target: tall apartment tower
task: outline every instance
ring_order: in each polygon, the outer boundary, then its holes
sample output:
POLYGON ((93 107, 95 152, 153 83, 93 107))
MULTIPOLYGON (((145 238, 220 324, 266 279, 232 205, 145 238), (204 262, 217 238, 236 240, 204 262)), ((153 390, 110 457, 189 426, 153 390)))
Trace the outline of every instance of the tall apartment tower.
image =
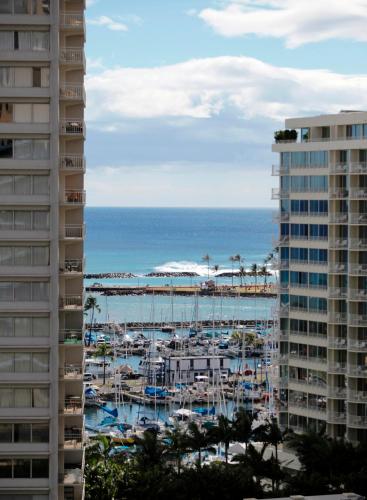
POLYGON ((367 112, 343 111, 338 114, 285 120, 285 127, 298 131, 298 138, 282 131, 278 133, 272 150, 281 154, 279 164, 273 167, 273 175, 280 175, 280 187, 273 191, 273 199, 279 199, 279 250, 280 278, 279 359, 280 425, 299 431, 326 428, 328 434, 334 437, 344 437, 356 443, 367 439, 367 112))
POLYGON ((83 48, 85 39, 84 0, 0 0, 0 500, 15 500, 78 499, 83 497, 83 367, 82 329, 83 325, 83 210, 85 198, 83 188, 85 164, 83 153, 85 130, 83 118, 85 102, 84 85, 85 61, 83 48))

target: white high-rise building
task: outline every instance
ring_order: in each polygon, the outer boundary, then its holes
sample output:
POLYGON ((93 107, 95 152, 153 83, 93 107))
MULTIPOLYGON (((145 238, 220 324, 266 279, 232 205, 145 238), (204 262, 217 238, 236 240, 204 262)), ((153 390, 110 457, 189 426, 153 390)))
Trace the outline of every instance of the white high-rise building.
POLYGON ((84 112, 85 100, 84 85, 85 61, 83 48, 85 39, 84 0, 0 0, 0 500, 15 500, 78 499, 83 497, 83 353, 82 338, 83 316, 83 212, 85 197, 83 189, 85 164, 83 152, 85 135, 84 112))
POLYGON ((285 126, 298 132, 297 140, 292 133, 280 131, 272 150, 280 154, 279 164, 273 167, 273 174, 280 176, 280 185, 273 193, 273 198, 279 199, 280 207, 279 213, 280 313, 280 351, 279 355, 280 425, 302 431, 313 428, 317 430, 324 426, 332 437, 345 437, 353 442, 366 441, 367 437, 367 121, 367 112, 343 111, 338 114, 285 120, 285 126))

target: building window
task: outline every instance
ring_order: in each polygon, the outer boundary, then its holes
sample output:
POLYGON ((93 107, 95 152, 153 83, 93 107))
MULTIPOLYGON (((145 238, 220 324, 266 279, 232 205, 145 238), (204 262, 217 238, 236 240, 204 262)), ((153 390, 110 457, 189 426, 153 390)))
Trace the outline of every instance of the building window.
POLYGON ((49 297, 49 282, 15 282, 0 282, 0 301, 20 302, 29 301, 31 302, 48 301, 49 297))
MULTIPOLYGON (((0 478, 6 478, 10 479, 21 478, 48 478, 49 474, 49 460, 46 458, 29 458, 25 459, 17 458, 8 458, 4 459, 0 458, 0 478)), ((24 497, 19 495, 14 495, 14 499, 19 498, 23 500, 24 497)), ((8 499, 11 497, 7 496, 5 497, 8 499)), ((29 498, 33 498, 32 494, 29 498)))
POLYGON ((19 337, 48 337, 50 333, 50 324, 49 317, 0 317, 0 337, 10 337, 14 336, 19 337))
POLYGON ((7 14, 40 15, 46 15, 50 13, 50 0, 1 0, 0 5, 0 14, 7 14))
POLYGON ((26 231, 39 230, 44 231, 49 229, 49 211, 38 211, 4 210, 0 210, 0 231, 26 231))
POLYGON ((49 404, 49 389, 47 388, 12 387, 4 386, 0 387, 0 408, 48 408, 49 404))
POLYGON ((49 443, 49 427, 47 423, 0 423, 0 443, 49 443))
POLYGON ((23 352, 0 352, 0 372, 5 373, 32 373, 30 372, 39 373, 44 373, 49 371, 49 357, 48 353, 42 352, 23 352))
POLYGON ((23 51, 49 51, 49 32, 45 31, 0 31, 0 51, 10 50, 23 51))

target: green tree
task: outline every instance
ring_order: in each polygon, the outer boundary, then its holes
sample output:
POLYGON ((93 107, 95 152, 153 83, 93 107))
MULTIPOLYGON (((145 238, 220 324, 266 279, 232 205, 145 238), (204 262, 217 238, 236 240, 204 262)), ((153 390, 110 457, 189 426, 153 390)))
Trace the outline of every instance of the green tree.
POLYGON ((219 415, 217 425, 213 427, 208 430, 208 434, 210 438, 213 443, 223 443, 224 447, 225 463, 228 464, 228 451, 230 444, 234 438, 234 432, 233 423, 230 419, 223 415, 219 415))
MULTIPOLYGON (((219 269, 220 266, 216 264, 216 265, 213 266, 213 270, 215 273, 217 273, 219 269)), ((215 275, 215 285, 217 288, 217 278, 218 280, 217 274, 216 274, 215 275)))
POLYGON ((89 322, 90 326, 89 331, 88 342, 87 346, 89 347, 91 343, 92 330, 92 326, 94 322, 94 318, 96 310, 98 312, 102 311, 101 310, 98 304, 96 297, 89 295, 85 303, 84 307, 84 311, 87 315, 88 311, 90 314, 89 322))
POLYGON ((255 293, 257 293, 257 281, 259 269, 257 264, 255 263, 251 265, 251 273, 253 277, 254 275, 255 281, 255 293))
POLYGON ((135 438, 135 442, 137 450, 134 456, 135 461, 139 469, 145 470, 151 467, 161 467, 163 466, 168 451, 166 447, 159 438, 157 432, 147 431, 144 432, 142 437, 135 438))
POLYGON ((185 432, 180 427, 176 426, 171 430, 166 430, 166 437, 168 453, 173 455, 176 461, 177 472, 180 476, 182 465, 182 458, 185 453, 187 453, 188 447, 188 440, 185 432))
POLYGON ((187 439, 188 448, 192 451, 198 453, 198 467, 201 468, 202 456, 202 452, 212 449, 213 442, 208 434, 207 430, 201 430, 196 422, 192 421, 188 425, 187 439))
POLYGON ((230 256, 229 259, 231 263, 231 284, 233 288, 234 282, 234 264, 236 261, 236 256, 230 256))
POLYGON ((246 449, 251 439, 253 434, 252 429, 253 417, 247 413, 243 407, 240 407, 236 413, 233 425, 234 441, 244 442, 246 449))
POLYGON ((242 264, 239 268, 239 272, 240 282, 241 287, 243 286, 243 282, 244 278, 246 275, 246 270, 244 266, 242 264))
POLYGON ((99 344, 97 348, 94 355, 97 357, 103 357, 103 385, 105 385, 106 377, 106 358, 110 353, 111 352, 109 347, 105 344, 99 344))
POLYGON ((261 266, 259 272, 264 279, 264 290, 266 290, 267 282, 268 273, 267 266, 266 264, 265 264, 261 266))

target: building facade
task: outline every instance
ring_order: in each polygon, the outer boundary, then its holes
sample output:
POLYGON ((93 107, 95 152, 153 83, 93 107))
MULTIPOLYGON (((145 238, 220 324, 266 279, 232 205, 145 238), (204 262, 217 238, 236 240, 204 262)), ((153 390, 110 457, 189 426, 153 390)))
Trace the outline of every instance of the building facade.
POLYGON ((0 500, 15 500, 78 499, 83 497, 83 352, 82 339, 83 317, 83 262, 84 152, 85 127, 83 118, 85 102, 84 83, 85 63, 83 46, 85 39, 84 0, 0 0, 0 500))
POLYGON ((208 381, 219 383, 224 380, 228 380, 230 373, 230 359, 224 356, 212 355, 202 356, 171 356, 163 358, 165 378, 165 384, 170 385, 174 385, 175 383, 192 384, 202 377, 207 377, 208 381))
POLYGON ((353 442, 366 441, 367 437, 367 196, 367 112, 342 111, 338 114, 285 120, 285 126, 298 132, 296 140, 294 133, 277 133, 273 151, 279 153, 279 163, 273 167, 273 174, 280 176, 279 188, 273 190, 273 199, 279 199, 279 212, 276 217, 279 224, 279 305, 280 309, 279 328, 279 382, 280 400, 279 419, 282 426, 301 431, 326 427, 328 434, 334 437, 345 437, 353 442))

